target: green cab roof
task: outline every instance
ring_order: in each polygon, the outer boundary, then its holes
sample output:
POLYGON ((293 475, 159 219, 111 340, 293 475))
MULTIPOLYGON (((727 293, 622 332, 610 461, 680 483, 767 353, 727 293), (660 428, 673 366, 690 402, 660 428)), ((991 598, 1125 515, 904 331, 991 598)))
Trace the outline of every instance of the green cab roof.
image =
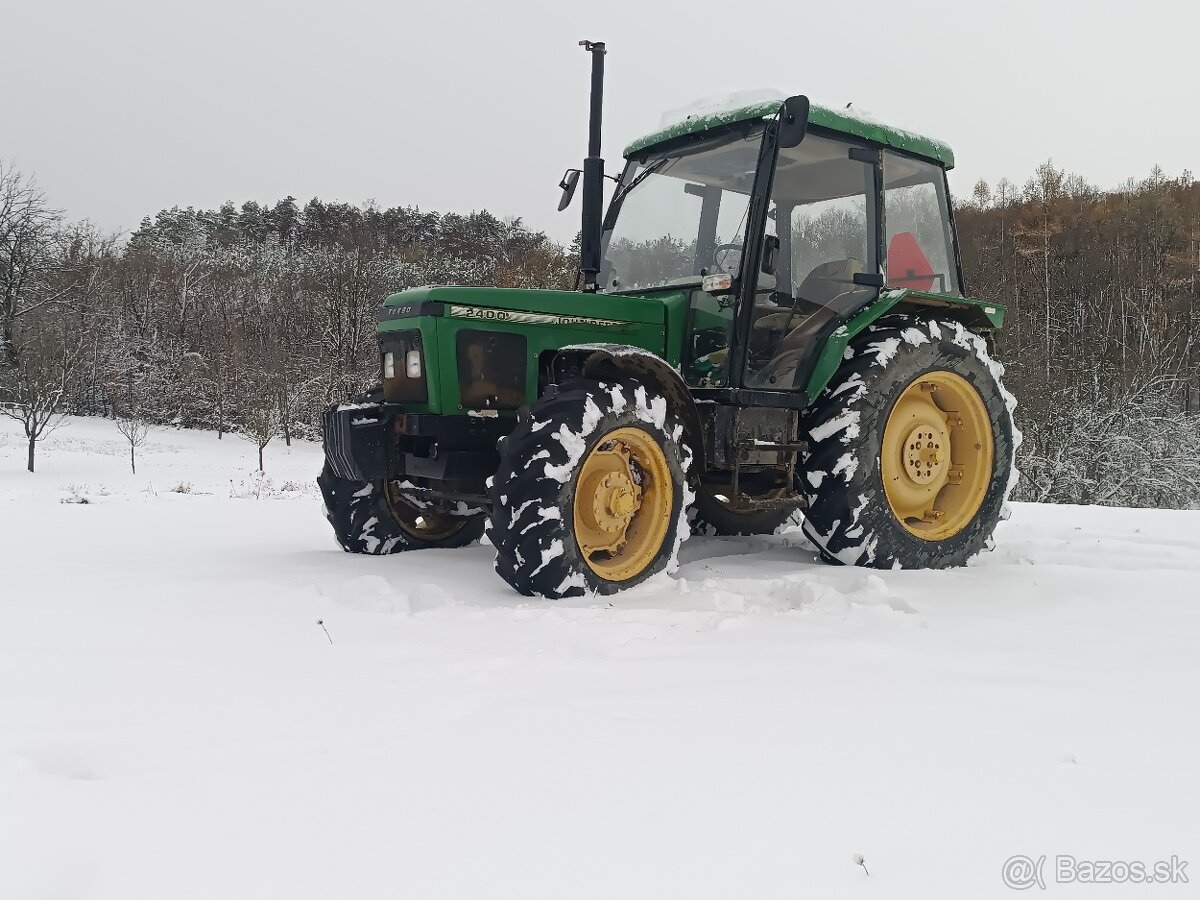
MULTIPOLYGON (((954 155, 950 148, 941 141, 887 125, 850 110, 837 110, 811 103, 809 119, 810 125, 874 142, 932 160, 950 170, 954 165, 954 155)), ((682 137, 745 121, 771 117, 777 114, 782 104, 782 98, 692 116, 635 140, 625 148, 624 157, 630 158, 655 145, 682 137)))

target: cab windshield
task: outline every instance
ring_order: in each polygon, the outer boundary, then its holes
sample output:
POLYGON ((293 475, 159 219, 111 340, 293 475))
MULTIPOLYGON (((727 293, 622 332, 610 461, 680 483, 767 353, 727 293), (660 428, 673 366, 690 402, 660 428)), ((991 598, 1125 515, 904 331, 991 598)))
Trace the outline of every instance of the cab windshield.
POLYGON ((738 275, 762 133, 760 125, 744 135, 724 135, 665 155, 652 153, 629 163, 609 212, 604 233, 600 290, 613 292, 695 284, 705 275, 723 273, 738 275))

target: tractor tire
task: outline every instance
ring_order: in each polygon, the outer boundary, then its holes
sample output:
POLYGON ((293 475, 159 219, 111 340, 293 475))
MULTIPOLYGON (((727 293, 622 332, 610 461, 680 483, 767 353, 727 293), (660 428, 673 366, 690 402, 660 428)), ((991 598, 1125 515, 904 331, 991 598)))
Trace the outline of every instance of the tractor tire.
MULTIPOLYGON (((463 504, 439 506, 403 493, 404 483, 370 483, 349 480, 336 476, 326 460, 318 480, 324 499, 324 514, 334 531, 337 542, 345 552, 369 555, 385 555, 417 549, 462 547, 475 543, 482 537, 487 518, 483 510, 470 510, 463 504)), ((349 401, 355 403, 380 403, 383 399, 382 386, 376 385, 349 401)))
POLYGON ((701 485, 696 488, 694 505, 687 511, 692 535, 739 536, 768 535, 776 533, 779 528, 798 517, 797 506, 760 510, 739 510, 718 499, 722 489, 709 485, 701 485))
POLYGON ((515 429, 499 442, 500 464, 488 487, 493 510, 487 534, 496 550, 495 569, 520 594, 555 599, 594 593, 609 594, 637 584, 662 571, 675 571, 679 544, 687 537, 685 510, 693 498, 686 481, 693 454, 681 441, 683 425, 669 410, 666 399, 633 382, 574 381, 520 411, 515 429))
POLYGON ((404 485, 399 483, 363 483, 337 477, 326 462, 318 482, 325 500, 325 515, 334 531, 337 542, 346 552, 370 555, 385 555, 418 549, 463 547, 480 540, 486 523, 486 514, 481 510, 470 510, 460 503, 451 508, 447 505, 438 505, 404 493, 404 485))
POLYGON ((990 358, 984 340, 957 322, 900 317, 885 317, 851 341, 840 369, 802 417, 801 435, 808 444, 799 480, 808 502, 802 529, 827 562, 881 568, 942 568, 962 565, 988 547, 1008 494, 1017 481, 1013 463, 1017 433, 1011 415, 1016 403, 1000 383, 1004 368, 990 358))

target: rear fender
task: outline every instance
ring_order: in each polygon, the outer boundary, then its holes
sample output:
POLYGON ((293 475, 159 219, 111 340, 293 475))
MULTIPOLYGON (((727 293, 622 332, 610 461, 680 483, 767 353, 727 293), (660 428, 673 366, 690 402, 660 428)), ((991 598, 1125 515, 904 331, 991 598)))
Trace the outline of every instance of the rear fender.
POLYGON ((694 459, 691 471, 694 475, 704 471, 706 457, 701 423, 698 411, 689 389, 678 371, 657 355, 642 348, 617 344, 586 344, 566 346, 560 349, 554 359, 552 368, 555 383, 560 383, 572 377, 581 376, 589 378, 629 378, 664 396, 670 409, 678 416, 683 425, 685 443, 692 449, 694 459))
POLYGON ((1001 304, 953 295, 944 295, 906 289, 883 290, 876 299, 860 310, 830 335, 822 347, 806 388, 807 399, 812 402, 828 384, 841 364, 846 347, 852 339, 885 314, 908 314, 916 318, 937 318, 958 321, 971 330, 981 334, 991 343, 991 334, 1003 326, 1005 307, 1001 304))

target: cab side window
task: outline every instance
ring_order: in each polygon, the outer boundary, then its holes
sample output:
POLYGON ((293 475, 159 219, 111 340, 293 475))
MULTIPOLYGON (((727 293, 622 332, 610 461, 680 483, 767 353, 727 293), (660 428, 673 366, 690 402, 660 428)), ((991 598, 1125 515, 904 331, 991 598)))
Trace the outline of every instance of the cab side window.
POLYGON ((961 293, 952 247, 944 170, 935 165, 889 152, 884 152, 884 193, 886 244, 886 282, 893 287, 952 294, 961 293))

